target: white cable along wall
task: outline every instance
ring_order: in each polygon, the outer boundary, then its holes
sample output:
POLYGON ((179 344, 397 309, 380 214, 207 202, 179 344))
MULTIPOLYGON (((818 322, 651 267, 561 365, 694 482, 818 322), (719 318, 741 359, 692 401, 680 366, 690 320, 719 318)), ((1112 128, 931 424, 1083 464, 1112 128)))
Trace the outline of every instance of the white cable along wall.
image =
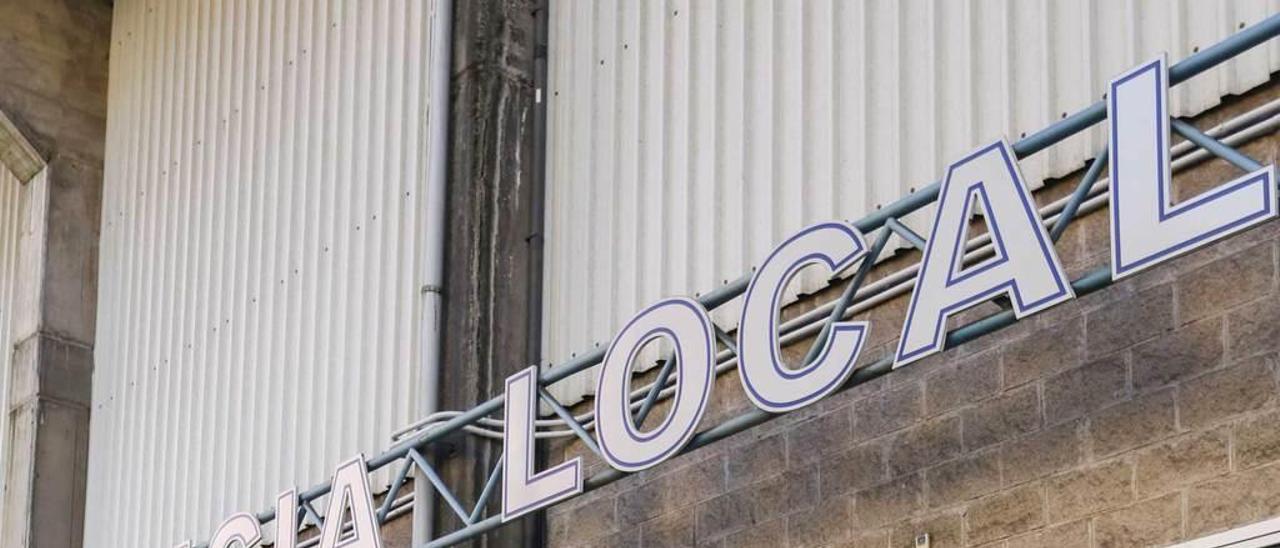
MULTIPOLYGON (((1181 1, 1090 0, 806 0, 604 0, 592 2, 551 1, 548 174, 543 338, 545 363, 559 363, 610 338, 626 318, 657 298, 705 291, 747 272, 782 238, 809 223, 830 219, 854 219, 938 179, 947 163, 976 146, 1005 135, 1012 142, 1100 99, 1109 78, 1165 50, 1174 62, 1280 10, 1277 0, 1181 1)), ((1264 82, 1280 65, 1280 44, 1271 42, 1173 89, 1174 115, 1193 115, 1264 82)), ((1103 130, 1095 128, 1020 163, 1031 184, 1075 171, 1105 145, 1103 130)), ((558 386, 557 395, 574 402, 595 387, 590 371, 558 386)), ((813 290, 826 280, 811 275, 791 290, 813 290)), ((928 224, 931 207, 907 219, 919 230, 928 224)), ((715 315, 723 327, 737 325, 733 311, 715 315)))
POLYGON ((100 271, 100 291, 86 534, 86 546, 169 546, 184 538, 206 539, 215 525, 234 511, 258 511, 273 505, 275 493, 294 485, 305 489, 329 477, 338 463, 362 450, 369 456, 387 447, 390 432, 415 418, 422 392, 416 354, 421 297, 428 89, 429 4, 419 0, 201 0, 116 0, 114 12, 100 271))

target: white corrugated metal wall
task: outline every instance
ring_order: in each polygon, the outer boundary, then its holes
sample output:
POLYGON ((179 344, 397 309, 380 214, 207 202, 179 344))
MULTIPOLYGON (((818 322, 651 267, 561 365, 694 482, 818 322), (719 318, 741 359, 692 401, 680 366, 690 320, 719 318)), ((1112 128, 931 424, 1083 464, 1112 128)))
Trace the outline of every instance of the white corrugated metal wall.
POLYGON ((99 289, 86 546, 168 546, 183 538, 203 539, 230 513, 268 508, 279 491, 294 484, 304 489, 329 477, 337 463, 361 450, 370 456, 388 446, 390 432, 415 418, 421 398, 416 360, 420 298, 428 92, 429 3, 419 0, 206 0, 116 0, 114 11, 99 289))
MULTIPOLYGON (((833 218, 854 219, 939 178, 947 161, 1002 135, 1013 141, 1100 99, 1109 78, 1163 50, 1175 61, 1279 10, 1277 0, 965 0, 805 0, 604 0, 593 2, 554 0, 551 5, 547 234, 544 297, 544 361, 555 364, 607 340, 628 316, 658 297, 703 292, 744 273, 783 237, 809 223, 833 218)), ((1174 90, 1174 114, 1192 114, 1217 104, 1223 95, 1243 92, 1267 80, 1280 65, 1280 45, 1274 41, 1174 90)), ((1031 183, 1072 172, 1106 144, 1100 129, 1065 142, 1021 163, 1031 183)), ((559 394, 572 401, 594 387, 588 374, 560 387, 559 394)), ((716 314, 726 327, 736 324, 733 314, 716 314)), ((919 213, 908 221, 921 228, 929 219, 919 213)), ((810 277, 801 284, 812 290, 823 278, 810 277)))

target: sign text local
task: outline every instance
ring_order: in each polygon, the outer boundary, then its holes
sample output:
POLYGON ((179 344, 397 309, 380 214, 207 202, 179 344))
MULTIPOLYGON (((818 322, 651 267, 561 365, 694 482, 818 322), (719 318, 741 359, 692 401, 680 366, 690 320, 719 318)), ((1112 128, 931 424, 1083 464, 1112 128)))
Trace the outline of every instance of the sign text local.
MULTIPOLYGON (((1007 298, 1019 319, 1075 297, 1007 142, 998 139, 951 163, 940 187, 936 212, 895 354, 895 369, 943 350, 947 318, 963 310, 998 297, 1007 298), (975 204, 982 208, 995 255, 971 266, 964 263, 965 241, 975 204)), ((1163 56, 1113 79, 1108 96, 1111 267, 1113 278, 1120 279, 1277 216, 1274 167, 1269 165, 1177 205, 1171 202, 1167 63, 1163 56)), ((717 353, 714 327, 704 306, 689 298, 667 298, 654 303, 631 318, 612 340, 599 370, 595 404, 595 440, 605 461, 618 471, 635 472, 656 466, 679 452, 693 436, 711 397, 717 353), (642 347, 663 338, 670 344, 678 364, 674 399, 665 420, 649 430, 641 430, 630 413, 629 381, 634 361, 642 347)), ((777 246, 755 272, 745 293, 737 336, 739 377, 749 399, 762 410, 777 414, 808 406, 838 389, 852 373, 871 325, 864 321, 835 322, 816 359, 798 368, 785 365, 779 347, 777 319, 784 289, 800 269, 816 265, 838 274, 869 254, 863 233, 846 222, 825 222, 806 227, 777 246)), ((538 472, 534 466, 534 423, 538 393, 536 365, 506 379, 501 513, 505 522, 583 492, 581 457, 538 472)), ((381 547, 362 459, 356 458, 337 469, 328 516, 342 516, 350 508, 356 535, 341 546, 368 548, 381 547)), ((258 521, 247 514, 237 514, 218 530, 209 548, 226 548, 236 541, 250 547, 261 538, 258 521)), ((279 498, 277 547, 294 547, 296 502, 291 491, 279 498)), ((325 520, 319 547, 332 548, 339 542, 340 519, 325 520)))

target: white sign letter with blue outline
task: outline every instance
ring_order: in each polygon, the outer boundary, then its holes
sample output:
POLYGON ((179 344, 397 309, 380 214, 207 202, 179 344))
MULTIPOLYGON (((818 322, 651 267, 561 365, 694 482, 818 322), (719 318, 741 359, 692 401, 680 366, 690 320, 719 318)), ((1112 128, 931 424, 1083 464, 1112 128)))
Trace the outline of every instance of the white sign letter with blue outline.
POLYGON ((998 296, 1009 296, 1016 316, 1020 318, 1073 298, 1074 294, 1017 166, 1012 150, 1003 139, 979 149, 951 165, 941 185, 933 228, 928 240, 896 354, 894 368, 900 367, 940 351, 944 345, 946 319, 953 314, 998 296), (995 255, 977 264, 964 266, 964 251, 971 210, 975 200, 983 208, 995 255))
POLYGON ((379 525, 375 515, 371 493, 368 485, 367 470, 364 458, 361 454, 338 466, 331 484, 330 498, 319 542, 319 548, 382 548, 379 525), (341 518, 346 515, 346 509, 350 509, 352 532, 345 534, 344 530, 347 520, 341 518))
POLYGON ((1165 55, 1161 56, 1112 80, 1109 92, 1111 245, 1113 278, 1118 279, 1276 217, 1277 213, 1274 166, 1270 165, 1176 205, 1171 204, 1170 120, 1168 109, 1168 70, 1165 55))
POLYGON ((635 472, 655 466, 674 455, 689 441, 704 413, 714 380, 715 351, 714 328, 707 313, 699 302, 685 298, 670 298, 655 303, 633 317, 612 341, 601 366, 596 394, 596 438, 605 459, 615 469, 626 472, 635 472), (671 410, 660 425, 643 433, 635 423, 630 408, 630 376, 637 355, 645 345, 663 337, 672 343, 676 364, 676 390, 671 410))
POLYGON ((501 509, 503 523, 582 493, 581 457, 576 457, 557 466, 539 473, 534 473, 535 427, 538 366, 532 366, 506 379, 504 418, 503 490, 501 509))
POLYGON ((866 337, 868 325, 865 321, 834 322, 820 354, 812 363, 792 369, 783 363, 778 337, 778 313, 784 290, 796 273, 806 266, 820 264, 834 274, 844 270, 866 255, 867 249, 863 235, 856 228, 840 222, 825 222, 808 227, 779 245, 756 271, 745 294, 738 336, 740 379, 747 395, 758 408, 773 413, 783 413, 809 405, 836 390, 851 374, 866 337))
POLYGON ((256 518, 250 514, 241 512, 233 515, 223 522, 219 527, 208 544, 209 548, 230 548, 236 544, 246 547, 256 546, 261 540, 260 524, 256 518))
POLYGON ((296 490, 292 488, 279 494, 277 498, 276 515, 276 540, 274 548, 296 548, 297 543, 298 521, 297 509, 298 501, 296 490))

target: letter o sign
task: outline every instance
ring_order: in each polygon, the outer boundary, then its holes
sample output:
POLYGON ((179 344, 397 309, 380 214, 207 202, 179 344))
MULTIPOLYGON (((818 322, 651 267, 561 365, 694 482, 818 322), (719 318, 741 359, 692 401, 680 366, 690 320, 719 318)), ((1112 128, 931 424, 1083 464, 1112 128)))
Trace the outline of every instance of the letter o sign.
POLYGON ((633 317, 612 341, 601 366, 596 393, 596 438, 606 461, 614 468, 626 472, 635 472, 655 466, 678 452, 692 437, 705 411, 714 379, 715 349, 714 328, 706 311, 699 302, 686 298, 670 298, 655 303, 633 317), (638 354, 645 345, 664 337, 673 345, 676 362, 676 391, 671 410, 660 425, 642 432, 635 423, 630 409, 631 373, 638 354))

